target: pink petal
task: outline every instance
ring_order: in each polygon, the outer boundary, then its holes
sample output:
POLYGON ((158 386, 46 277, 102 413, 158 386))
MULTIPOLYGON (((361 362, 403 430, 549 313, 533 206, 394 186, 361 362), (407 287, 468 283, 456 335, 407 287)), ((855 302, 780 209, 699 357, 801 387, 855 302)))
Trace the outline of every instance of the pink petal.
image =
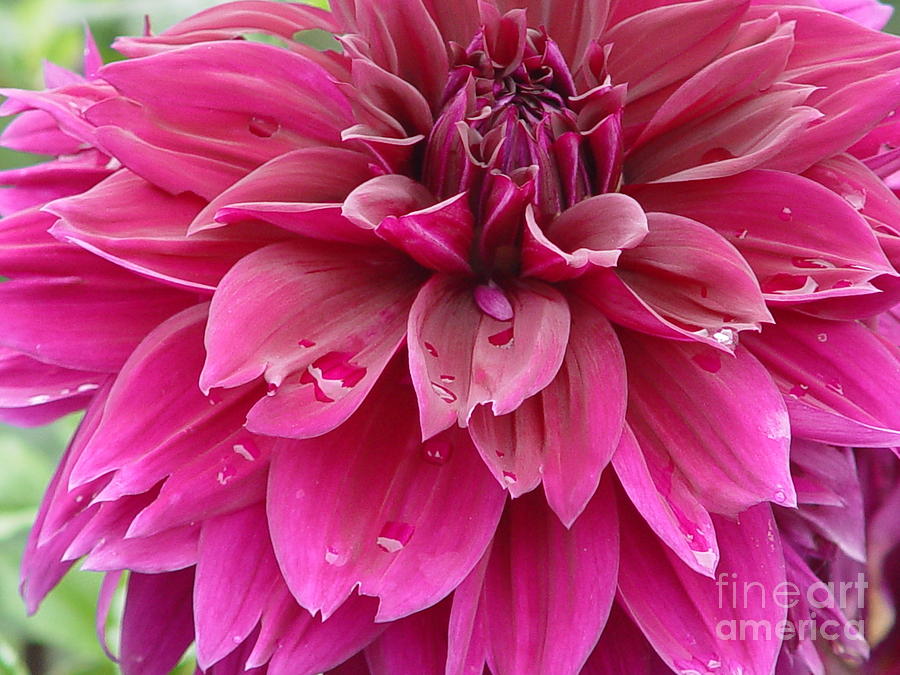
POLYGON ((661 340, 636 333, 621 333, 620 337, 625 354, 629 379, 628 421, 644 454, 654 456, 654 462, 677 469, 703 507, 719 513, 735 514, 760 501, 772 500, 784 505, 796 504, 788 464, 790 429, 786 407, 768 372, 746 349, 738 346, 733 356, 713 351, 702 345, 661 340))
POLYGON ((715 57, 732 37, 747 6, 742 0, 699 0, 654 8, 619 23, 603 35, 603 44, 613 44, 608 66, 614 82, 629 82, 628 96, 631 101, 662 88, 698 71, 715 57), (672 25, 684 26, 676 41, 669 32, 672 25), (657 45, 656 49, 645 49, 648 44, 657 45))
POLYGON ((482 590, 488 563, 490 559, 491 545, 472 571, 455 590, 452 597, 451 612, 448 625, 448 653, 445 675, 482 675, 486 669, 485 665, 487 649, 486 637, 484 633, 483 619, 480 609, 483 597, 482 590))
POLYGON ((622 250, 639 245, 648 232, 647 218, 639 204, 629 197, 616 193, 608 193, 583 200, 554 219, 545 232, 541 230, 530 208, 526 214, 527 227, 522 255, 523 274, 538 277, 553 282, 576 277, 594 266, 614 267, 622 250))
POLYGON ((97 162, 96 153, 83 153, 72 159, 51 161, 24 168, 0 171, 0 185, 9 186, 0 191, 0 213, 9 214, 40 205, 48 201, 79 193, 92 187, 111 173, 108 168, 97 162))
POLYGON ((610 325, 601 314, 584 303, 571 301, 572 326, 565 358, 557 376, 541 393, 527 400, 513 413, 495 418, 485 406, 477 408, 470 423, 470 432, 484 460, 502 486, 507 487, 513 496, 519 496, 543 482, 548 504, 569 528, 585 507, 597 488, 601 473, 615 450, 624 422, 626 393, 624 360, 617 338, 610 325))
MULTIPOLYGON (((236 204, 247 202, 279 202, 325 204, 343 201, 352 190, 371 176, 370 159, 363 154, 340 148, 315 147, 294 150, 274 158, 257 168, 213 198, 210 202, 195 218, 190 228, 191 233, 220 226, 216 221, 222 222, 220 214, 236 204)), ((234 214, 224 222, 234 221, 234 214)))
POLYGON ((818 0, 819 4, 826 9, 840 14, 857 22, 864 26, 877 30, 883 29, 891 17, 894 9, 891 5, 882 3, 875 0, 818 0))
POLYGON ((0 347, 0 418, 22 422, 32 421, 37 424, 43 424, 71 411, 84 407, 106 378, 104 374, 67 369, 42 363, 26 355, 0 347))
POLYGON ((391 623, 387 630, 366 649, 366 658, 372 675, 392 675, 400 673, 442 674, 447 660, 447 624, 450 606, 446 601, 436 606, 391 623))
POLYGON ((193 629, 191 595, 194 577, 193 568, 183 571, 165 574, 149 575, 134 573, 130 574, 122 623, 120 666, 124 675, 166 675, 178 662, 193 638, 193 629))
POLYGON ((249 414, 249 429, 262 434, 304 438, 325 433, 342 423, 360 404, 405 338, 406 318, 420 274, 404 261, 377 254, 370 250, 310 241, 274 244, 244 258, 222 280, 213 299, 206 336, 207 360, 199 382, 203 389, 240 386, 264 374, 273 395, 261 399, 249 414))
POLYGON ((428 438, 458 421, 466 426, 475 406, 491 402, 494 415, 502 415, 513 411, 527 398, 537 393, 551 382, 563 360, 569 329, 569 309, 563 296, 554 289, 536 281, 521 281, 505 291, 513 307, 514 315, 512 321, 499 321, 483 313, 474 300, 474 290, 469 282, 438 274, 425 284, 416 299, 409 316, 409 349, 410 369, 419 402, 423 437, 428 438))
POLYGON ((788 303, 808 301, 813 298, 826 297, 850 283, 863 284, 877 274, 894 273, 869 225, 847 201, 803 177, 772 171, 751 171, 739 176, 680 184, 675 188, 663 185, 647 186, 637 190, 635 196, 646 208, 663 210, 691 218, 712 228, 739 250, 753 269, 769 302, 788 303), (813 291, 809 293, 797 292, 808 278, 814 280, 813 291))
POLYGON ((714 519, 722 554, 716 582, 689 569, 648 530, 633 522, 621 529, 623 559, 630 561, 619 570, 619 590, 624 606, 667 665, 677 672, 694 671, 698 673, 742 672, 748 675, 769 675, 773 670, 782 640, 776 636, 776 626, 786 618, 786 610, 776 603, 772 594, 777 585, 785 582, 785 570, 781 544, 769 505, 760 505, 740 514, 740 525, 723 518, 714 519), (745 633, 752 625, 763 626, 757 639, 737 639, 742 625, 745 633), (732 601, 732 592, 737 592, 737 601, 732 601))
POLYGON ((603 270, 583 277, 578 286, 580 295, 602 310, 611 320, 631 328, 663 337, 704 341, 709 344, 730 347, 735 330, 754 328, 771 319, 753 272, 735 248, 707 227, 689 219, 664 213, 650 213, 650 232, 638 247, 623 252, 615 272, 603 270))
POLYGON ((6 346, 42 361, 77 370, 108 372, 117 370, 145 335, 163 320, 195 302, 195 295, 168 288, 141 278, 68 244, 60 243, 46 232, 53 221, 52 216, 25 212, 14 218, 3 219, 0 229, 0 273, 8 274, 13 279, 0 285, 0 303, 3 307, 4 325, 0 340, 6 346))
POLYGON ((188 226, 203 206, 203 201, 190 194, 173 197, 124 169, 113 175, 88 192, 50 203, 43 209, 63 219, 52 228, 52 234, 63 241, 71 242, 114 263, 139 274, 184 288, 203 291, 212 291, 225 272, 240 258, 273 239, 258 230, 230 231, 226 234, 186 236, 188 226))
POLYGON ((255 628, 277 580, 280 575, 266 531, 265 508, 261 505, 205 521, 202 526, 193 596, 194 613, 197 639, 197 658, 199 667, 205 669, 229 655, 255 628))
POLYGON ((481 614, 488 640, 488 663, 492 671, 514 675, 575 675, 579 673, 602 633, 615 593, 618 562, 618 523, 612 487, 609 483, 592 501, 569 531, 546 507, 540 496, 530 495, 511 503, 495 538, 485 578, 481 614))
POLYGON ((630 675, 656 675, 667 672, 667 668, 647 641, 639 629, 617 602, 613 605, 610 616, 601 638, 582 671, 581 675, 619 675, 623 673, 630 675))
POLYGON ((505 496, 484 468, 464 431, 450 431, 422 444, 415 420, 413 395, 406 387, 386 380, 355 415, 328 436, 297 442, 284 442, 276 448, 270 479, 268 506, 270 525, 277 558, 293 593, 303 607, 328 617, 341 605, 358 582, 361 594, 380 597, 378 621, 392 620, 426 608, 448 594, 466 576, 483 553, 498 522, 505 496), (457 486, 467 484, 470 496, 460 503, 457 486), (410 574, 419 580, 410 585, 410 574))
POLYGON ((762 335, 748 339, 747 346, 772 374, 787 403, 793 433, 796 437, 847 446, 895 447, 900 437, 900 418, 896 404, 884 392, 896 392, 900 386, 900 350, 857 322, 833 322, 786 312, 778 315, 776 324, 766 328, 762 335))
POLYGON ((0 145, 13 150, 36 154, 57 155, 72 155, 82 149, 82 144, 76 139, 62 132, 53 117, 48 113, 41 110, 31 110, 22 113, 10 121, 0 135, 0 145))
POLYGON ((708 512, 698 501, 682 473, 660 453, 643 451, 630 428, 626 428, 612 461, 618 478, 630 500, 656 534, 682 561, 700 574, 712 576, 719 560, 719 552, 714 529, 708 512))
POLYGON ((81 456, 70 480, 73 486, 81 485, 114 470, 119 470, 113 481, 105 490, 103 499, 112 500, 126 494, 136 494, 148 490, 179 466, 215 448, 241 429, 247 409, 259 392, 248 388, 223 394, 223 401, 215 405, 198 390, 197 379, 204 356, 202 341, 207 311, 205 304, 181 313, 161 325, 143 341, 126 363, 116 380, 105 409, 104 417, 81 456), (167 419, 169 424, 160 426, 159 419, 167 419))

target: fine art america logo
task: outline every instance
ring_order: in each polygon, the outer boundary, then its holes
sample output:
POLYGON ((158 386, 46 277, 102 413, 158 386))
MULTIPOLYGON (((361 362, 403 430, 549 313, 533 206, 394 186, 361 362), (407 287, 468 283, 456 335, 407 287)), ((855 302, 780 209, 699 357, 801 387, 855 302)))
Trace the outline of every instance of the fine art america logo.
POLYGON ((719 610, 738 609, 750 611, 775 607, 786 610, 786 617, 776 622, 766 619, 720 619, 716 625, 717 638, 724 640, 808 640, 821 639, 830 641, 859 639, 864 633, 864 621, 853 617, 859 614, 865 603, 865 592, 869 585, 862 572, 852 581, 830 582, 819 581, 803 586, 787 581, 768 588, 758 581, 740 581, 735 573, 720 573, 716 579, 719 610))

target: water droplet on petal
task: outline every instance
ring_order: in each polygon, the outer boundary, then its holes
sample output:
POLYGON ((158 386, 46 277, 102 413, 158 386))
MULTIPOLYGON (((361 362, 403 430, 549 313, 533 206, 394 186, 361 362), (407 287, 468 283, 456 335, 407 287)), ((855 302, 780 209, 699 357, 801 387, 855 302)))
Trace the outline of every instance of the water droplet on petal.
POLYGON ((792 220, 792 209, 788 207, 784 207, 779 214, 779 219, 785 222, 792 220))
POLYGON ((788 393, 792 396, 798 398, 803 396, 807 393, 809 389, 809 385, 800 383, 791 388, 788 393))
POLYGON ((217 482, 223 486, 227 484, 237 473, 233 466, 225 463, 216 476, 217 482))
POLYGON ((309 384, 313 385, 316 400, 323 403, 330 403, 343 397, 347 390, 357 385, 365 376, 367 372, 366 368, 354 365, 350 360, 356 356, 353 352, 340 352, 334 351, 326 354, 309 365, 299 380, 300 384, 309 384))
POLYGON ((448 441, 436 438, 431 438, 423 443, 423 452, 426 460, 433 464, 442 465, 446 463, 451 453, 452 447, 448 441))
POLYGON ((377 546, 386 552, 393 553, 397 552, 404 548, 409 542, 414 532, 414 525, 403 522, 387 521, 383 527, 376 541, 377 546))
POLYGON ((339 566, 346 562, 343 557, 335 547, 330 546, 326 548, 324 556, 326 563, 333 565, 339 566))
POLYGON ((782 489, 777 489, 774 493, 774 498, 775 502, 780 503, 785 503, 787 498, 786 497, 786 492, 782 489))
POLYGON ((424 342, 423 345, 425 349, 432 357, 437 358, 439 357, 439 354, 435 347, 429 342, 424 342))
POLYGON ((447 403, 453 403, 457 400, 457 396, 448 388, 436 382, 431 382, 432 389, 440 399, 447 403))
POLYGON ((488 337, 488 341, 494 346, 504 348, 508 348, 512 346, 513 342, 513 328, 511 327, 488 337))
POLYGON ((508 485, 514 485, 517 481, 517 476, 515 473, 507 471, 503 471, 502 474, 504 482, 508 485))
POLYGON ((267 383, 267 388, 266 395, 271 397, 276 395, 278 390, 278 385, 272 382, 267 383))
POLYGON ((456 379, 454 376, 450 375, 441 375, 440 378, 443 382, 451 383, 455 381, 456 379))
POLYGON ((89 383, 78 385, 77 390, 78 393, 83 393, 95 390, 99 388, 99 384, 89 383))
POLYGON ((746 239, 747 235, 748 237, 749 231, 745 229, 737 233, 736 237, 741 240, 746 239))
POLYGON ((820 342, 827 342, 828 338, 828 337, 827 333, 819 333, 817 336, 817 340, 820 342))
POLYGON ((792 257, 792 264, 798 268, 807 269, 833 269, 837 267, 833 262, 819 258, 792 257))
POLYGON ((835 379, 833 379, 826 382, 826 387, 830 390, 842 396, 844 395, 844 391, 841 382, 835 379))
POLYGON ((310 340, 306 339, 302 339, 298 341, 298 346, 305 348, 309 348, 314 347, 316 343, 310 340))
POLYGON ((851 207, 858 211, 860 211, 865 207, 867 195, 865 190, 857 190, 848 187, 847 191, 841 196, 849 203, 851 207))
POLYGON ((728 348, 733 348, 737 346, 738 342, 738 336, 737 331, 727 327, 723 327, 712 334, 712 338, 718 343, 728 348))
POLYGON ((37 395, 31 396, 28 400, 28 405, 40 405, 46 403, 50 401, 52 397, 49 395, 37 395))
POLYGON ((248 127, 251 133, 262 138, 269 138, 279 131, 280 125, 277 121, 271 118, 262 116, 255 116, 250 119, 248 127))
POLYGON ((260 451, 250 439, 242 441, 241 443, 235 443, 232 448, 234 452, 246 460, 252 462, 260 456, 260 451))

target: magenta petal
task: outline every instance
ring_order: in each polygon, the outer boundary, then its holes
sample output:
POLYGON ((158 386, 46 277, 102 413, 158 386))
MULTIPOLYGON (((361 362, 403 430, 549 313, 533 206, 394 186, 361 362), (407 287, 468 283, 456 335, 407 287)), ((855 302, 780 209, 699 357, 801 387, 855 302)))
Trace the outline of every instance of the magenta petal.
POLYGON ((748 340, 746 345, 764 364, 772 374, 787 403, 793 433, 796 437, 841 445, 877 447, 895 447, 900 441, 900 412, 891 397, 884 393, 900 391, 900 350, 858 322, 834 322, 785 312, 778 315, 776 324, 748 340))
POLYGON ((547 508, 539 495, 529 495, 510 503, 493 544, 484 583, 483 598, 480 613, 488 640, 487 644, 488 664, 493 672, 514 675, 577 675, 592 651, 603 630, 615 594, 618 562, 618 529, 614 493, 610 482, 597 494, 571 529, 567 530, 547 508))
POLYGON ((87 250, 136 273, 192 290, 212 291, 225 272, 240 258, 272 238, 248 231, 186 237, 188 226, 203 206, 203 200, 188 194, 174 197, 127 171, 120 171, 85 193, 50 203, 43 209, 61 218, 50 232, 59 239, 77 244, 87 250))
POLYGON ((640 630, 617 602, 613 605, 608 621, 601 638, 580 675, 620 675, 624 673, 631 675, 657 675, 668 672, 665 664, 660 659, 640 630))
POLYGON ((70 481, 73 486, 80 485, 114 470, 124 471, 124 475, 117 475, 106 489, 105 499, 114 499, 125 494, 136 494, 148 490, 183 463, 207 452, 230 438, 233 433, 241 429, 246 410, 255 393, 246 389, 224 393, 224 400, 214 406, 200 391, 196 380, 204 357, 202 343, 207 306, 201 305, 181 313, 159 326, 135 351, 116 380, 106 406, 103 419, 78 462, 70 481), (167 419, 173 426, 158 424, 161 418, 167 419), (168 396, 161 397, 158 392, 168 392, 168 396))
POLYGON ((768 675, 772 673, 781 644, 775 628, 786 616, 786 611, 774 601, 773 590, 785 580, 785 566, 776 526, 769 505, 760 505, 741 514, 739 525, 721 517, 714 520, 722 554, 717 577, 720 584, 689 569, 649 531, 635 522, 628 522, 622 529, 622 556, 629 564, 620 566, 619 591, 629 613, 667 665, 677 672, 715 673, 719 669, 723 672, 742 672, 748 675, 768 675), (757 639, 737 640, 741 624, 746 632, 749 625, 740 621, 755 621, 766 627, 757 639), (748 584, 754 584, 745 601, 743 596, 748 584), (737 600, 733 602, 731 593, 737 591, 737 600))
POLYGON ((644 453, 655 457, 654 461, 676 467, 704 508, 715 512, 733 515, 760 501, 771 500, 783 505, 794 505, 796 500, 788 465, 790 426, 786 407, 768 372, 746 349, 739 347, 733 356, 717 353, 704 346, 670 341, 630 333, 621 335, 629 378, 628 421, 644 453))
POLYGON ((409 673, 442 675, 447 660, 448 620, 450 605, 446 601, 433 607, 392 623, 382 635, 366 648, 365 655, 372 675, 393 675, 399 673, 409 673))
POLYGON ((19 352, 0 347, 0 418, 10 423, 25 423, 44 424, 62 415, 84 407, 106 378, 105 374, 66 369, 53 365, 45 364, 19 352))
POLYGON ((625 194, 609 193, 583 200, 554 219, 545 232, 540 229, 530 208, 526 214, 527 224, 526 237, 522 255, 523 273, 550 281, 560 281, 578 276, 591 266, 614 267, 623 249, 636 247, 648 233, 647 218, 639 204, 625 194))
POLYGON ((520 281, 504 290, 513 308, 513 319, 501 322, 481 311, 474 298, 474 287, 469 281, 439 274, 423 285, 409 315, 409 350, 410 370, 419 401, 423 437, 427 438, 458 421, 466 426, 475 406, 491 402, 494 415, 502 415, 513 411, 527 398, 537 393, 551 382, 563 360, 569 329, 569 308, 563 296, 554 289, 536 281, 520 281))
POLYGON ((275 551, 289 586, 300 604, 312 612, 321 611, 327 618, 341 605, 358 582, 361 593, 380 597, 378 620, 392 620, 426 608, 448 594, 476 564, 492 536, 504 502, 504 493, 489 476, 464 430, 450 431, 422 444, 414 416, 415 402, 407 387, 386 381, 348 421, 327 436, 298 442, 284 442, 276 449, 270 476, 268 510, 275 551), (467 485, 468 499, 459 501, 458 486, 467 485), (418 583, 408 583, 412 575, 418 583))
POLYGON ((259 433, 292 437, 314 436, 335 428, 358 407, 404 339, 408 309, 412 301, 419 273, 403 261, 364 249, 307 241, 270 245, 242 259, 225 277, 214 294, 206 336, 207 360, 199 383, 204 389, 239 386, 264 374, 273 395, 262 399, 249 414, 250 429, 259 433))
POLYGON ((567 527, 571 526, 595 492, 602 472, 615 450, 624 421, 626 396, 625 365, 618 339, 607 320, 586 303, 569 301, 572 311, 572 325, 566 355, 558 375, 541 393, 523 402, 517 410, 505 416, 494 417, 485 406, 477 408, 470 423, 470 432, 483 458, 496 478, 515 497, 534 488, 542 481, 549 506, 567 527))
POLYGON ((834 177, 845 186, 841 197, 806 178, 775 171, 752 171, 734 177, 680 184, 676 187, 661 185, 645 186, 635 190, 634 195, 647 209, 666 211, 688 217, 712 228, 739 250, 758 278, 768 301, 781 303, 804 302, 836 292, 829 289, 864 283, 878 274, 894 272, 881 249, 871 228, 847 199, 859 204, 860 194, 848 181, 834 177), (800 292, 810 278, 813 282, 811 292, 800 292))
POLYGON ((208 520, 202 526, 193 596, 197 643, 198 666, 204 669, 219 661, 233 651, 255 628, 273 588, 280 575, 266 531, 265 508, 261 505, 208 520), (241 584, 235 585, 235 579, 241 579, 241 584))
POLYGON ((719 559, 719 553, 714 529, 709 514, 693 494, 690 486, 680 472, 664 463, 660 453, 643 452, 630 428, 626 428, 612 461, 617 476, 630 500, 659 538, 663 541, 690 567, 701 574, 712 576, 719 559))
POLYGON ((173 573, 152 575, 132 573, 129 580, 122 625, 120 665, 123 675, 166 675, 178 662, 193 638, 193 627, 191 593, 194 577, 193 569, 173 573))

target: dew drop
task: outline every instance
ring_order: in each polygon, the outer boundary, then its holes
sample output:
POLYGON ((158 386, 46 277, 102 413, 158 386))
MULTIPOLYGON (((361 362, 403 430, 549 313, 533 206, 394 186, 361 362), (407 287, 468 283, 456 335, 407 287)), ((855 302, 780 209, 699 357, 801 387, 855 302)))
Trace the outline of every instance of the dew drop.
POLYGON ((275 396, 278 390, 278 385, 270 381, 267 385, 266 395, 270 397, 275 396))
POLYGON ((837 380, 830 380, 826 382, 826 387, 837 394, 843 396, 844 392, 842 384, 837 380))
POLYGON ((795 398, 799 398, 806 395, 809 389, 809 385, 800 383, 791 388, 788 393, 795 398))
POLYGON ((234 452, 246 460, 252 462, 260 456, 260 452, 253 442, 249 440, 242 441, 244 442, 234 444, 232 448, 234 452))
POLYGON ((517 476, 515 473, 507 471, 502 472, 503 481, 509 486, 514 485, 517 481, 517 476))
POLYGON ((786 502, 786 494, 784 490, 779 488, 774 493, 774 499, 777 503, 782 504, 786 502))
POLYGON ((255 116, 251 118, 248 126, 251 133, 262 138, 268 138, 272 136, 280 130, 280 124, 272 118, 260 116, 255 116))
POLYGON ((324 556, 325 562, 331 565, 340 565, 342 561, 341 559, 342 557, 338 551, 333 547, 330 546, 326 548, 324 556))
POLYGON ((749 233, 750 232, 746 229, 743 230, 737 233, 736 238, 742 240, 746 239, 749 233))
POLYGON ((457 400, 457 396, 445 386, 435 382, 431 382, 432 389, 442 401, 452 404, 457 400))
POLYGON ((414 525, 403 522, 389 521, 385 523, 376 541, 377 546, 386 552, 393 553, 400 551, 408 544, 414 533, 414 525))
POLYGON ((78 386, 77 389, 77 393, 84 393, 89 391, 93 391, 99 388, 99 385, 94 383, 86 383, 78 386))
POLYGON ((36 395, 28 398, 28 405, 38 405, 46 403, 50 401, 52 397, 49 395, 36 395))
POLYGON ((424 342, 423 345, 426 350, 432 357, 437 358, 440 356, 436 348, 432 344, 428 342, 424 342))
POLYGON ((433 438, 426 441, 423 445, 423 453, 426 460, 431 463, 439 465, 445 464, 449 458, 452 449, 451 445, 448 441, 441 439, 433 438))
POLYGON ((807 269, 830 269, 837 268, 835 264, 829 261, 819 258, 814 258, 794 257, 792 260, 792 264, 798 268, 807 269))
POLYGON ((817 336, 817 340, 820 342, 827 342, 828 338, 828 337, 827 333, 819 333, 817 336))
POLYGON ((217 474, 216 477, 218 483, 224 486, 236 475, 236 471, 231 465, 225 464, 220 470, 217 474))
POLYGON ((738 343, 738 335, 736 331, 730 328, 724 327, 712 334, 712 337, 717 343, 729 348, 734 348, 738 343))
POLYGON ((700 293, 701 298, 708 298, 709 292, 709 291, 708 287, 704 285, 705 286, 701 286, 700 293))
POLYGON ((489 336, 488 341, 494 346, 502 348, 510 348, 513 344, 513 328, 510 327, 502 331, 493 335, 489 336))
POLYGON ((779 219, 785 222, 791 221, 793 213, 791 208, 785 207, 779 212, 779 219))
POLYGON ((310 340, 306 339, 302 339, 298 341, 298 346, 299 346, 303 348, 309 348, 314 347, 316 343, 310 340))
POLYGON ((867 195, 864 190, 858 191, 851 188, 846 193, 842 195, 851 207, 858 211, 860 211, 865 207, 867 195))
POLYGON ((441 381, 448 383, 453 383, 456 379, 454 376, 450 375, 441 375, 440 377, 441 381))

